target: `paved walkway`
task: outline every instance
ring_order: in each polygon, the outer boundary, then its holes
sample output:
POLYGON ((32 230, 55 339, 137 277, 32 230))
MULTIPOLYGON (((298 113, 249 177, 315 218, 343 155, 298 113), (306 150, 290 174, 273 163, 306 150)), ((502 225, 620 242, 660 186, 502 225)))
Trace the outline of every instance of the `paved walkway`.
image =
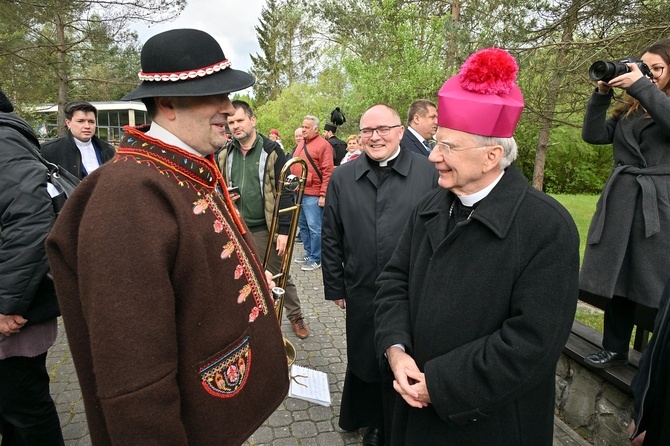
MULTIPOLYGON (((244 445, 303 446, 309 445, 330 446, 361 444, 361 436, 357 433, 348 433, 341 430, 337 424, 346 364, 345 325, 344 312, 334 304, 323 299, 321 271, 304 272, 294 263, 292 267, 293 276, 301 299, 303 311, 312 333, 306 340, 300 340, 295 336, 286 320, 281 325, 285 335, 297 348, 297 364, 328 373, 333 406, 326 407, 291 398, 287 398, 266 422, 248 440, 244 445)), ((90 445, 83 403, 65 334, 61 323, 57 343, 50 351, 47 364, 52 376, 51 391, 57 406, 63 429, 63 433, 68 446, 90 445)), ((589 446, 586 442, 556 417, 554 437, 554 446, 589 446)), ((301 245, 295 245, 295 256, 303 254, 301 245)))

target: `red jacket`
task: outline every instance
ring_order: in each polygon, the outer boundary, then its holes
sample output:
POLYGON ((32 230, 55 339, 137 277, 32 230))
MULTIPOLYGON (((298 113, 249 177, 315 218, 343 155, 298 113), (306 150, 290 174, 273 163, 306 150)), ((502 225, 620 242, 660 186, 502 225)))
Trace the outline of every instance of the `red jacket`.
MULTIPOLYGON (((308 171, 306 185, 304 195, 311 196, 326 196, 326 192, 331 175, 334 167, 333 162, 333 151, 332 147, 327 140, 318 135, 307 142, 307 150, 314 164, 310 160, 305 153, 305 143, 301 143, 296 150, 293 156, 301 158, 306 161, 308 171), (321 174, 321 179, 314 168, 316 166, 321 174)), ((295 175, 300 175, 300 167, 296 165, 291 167, 291 172, 295 175)))

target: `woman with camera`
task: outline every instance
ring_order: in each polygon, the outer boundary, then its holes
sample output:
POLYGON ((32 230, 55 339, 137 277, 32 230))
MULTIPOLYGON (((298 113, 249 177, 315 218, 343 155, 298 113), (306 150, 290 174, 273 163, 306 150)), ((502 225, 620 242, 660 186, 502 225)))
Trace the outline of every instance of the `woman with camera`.
POLYGON ((657 309, 664 286, 670 275, 670 142, 670 39, 662 39, 646 49, 639 62, 626 63, 627 71, 606 82, 601 80, 588 102, 582 132, 583 141, 594 144, 613 144, 614 167, 601 195, 589 230, 585 254, 580 276, 580 288, 590 293, 609 298, 604 319, 603 350, 587 356, 586 362, 597 369, 627 364, 629 346, 637 304, 657 309), (607 118, 607 111, 613 99, 613 87, 625 90, 624 101, 615 107, 611 116, 607 118))

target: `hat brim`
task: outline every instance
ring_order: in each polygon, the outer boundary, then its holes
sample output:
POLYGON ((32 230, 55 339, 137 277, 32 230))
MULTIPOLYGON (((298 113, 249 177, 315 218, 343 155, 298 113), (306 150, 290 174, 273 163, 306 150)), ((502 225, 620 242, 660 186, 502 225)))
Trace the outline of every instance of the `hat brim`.
POLYGON ((246 89, 254 85, 255 79, 252 75, 243 71, 230 68, 226 69, 204 77, 177 81, 142 81, 140 85, 121 99, 124 100, 132 100, 150 97, 173 97, 206 96, 222 94, 234 92, 246 89))

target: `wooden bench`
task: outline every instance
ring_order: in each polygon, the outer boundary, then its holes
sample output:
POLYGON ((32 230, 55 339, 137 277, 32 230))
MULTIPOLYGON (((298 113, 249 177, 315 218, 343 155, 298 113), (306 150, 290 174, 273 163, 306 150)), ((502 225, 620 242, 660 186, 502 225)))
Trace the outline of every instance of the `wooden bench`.
MULTIPOLYGON (((626 392, 628 391, 630 384, 637 370, 642 351, 647 344, 652 331, 656 314, 656 309, 638 305, 635 322, 636 328, 634 347, 629 353, 629 365, 598 369, 592 368, 585 363, 584 358, 590 354, 601 350, 602 334, 578 321, 574 321, 571 333, 564 349, 564 353, 585 367, 589 368, 592 372, 626 392)), ((579 300, 604 311, 608 300, 603 297, 580 291, 579 300)))

